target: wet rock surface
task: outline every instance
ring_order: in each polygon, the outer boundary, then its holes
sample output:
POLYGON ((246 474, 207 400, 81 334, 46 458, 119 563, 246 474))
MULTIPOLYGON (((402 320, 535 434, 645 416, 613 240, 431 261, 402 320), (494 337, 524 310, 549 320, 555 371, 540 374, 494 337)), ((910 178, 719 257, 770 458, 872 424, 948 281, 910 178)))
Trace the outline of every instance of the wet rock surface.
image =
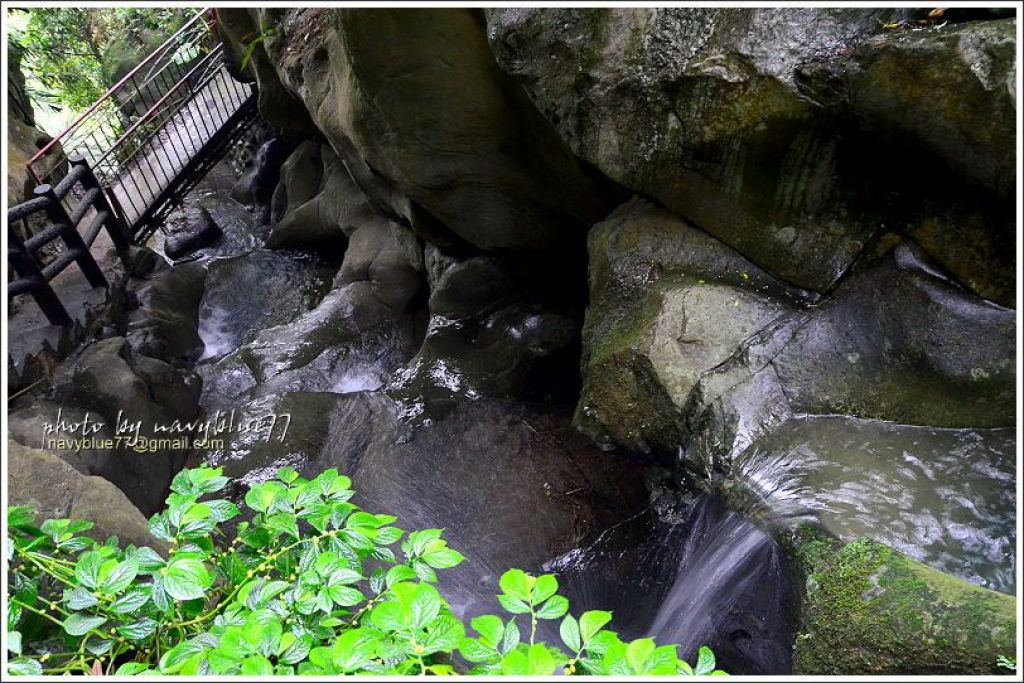
MULTIPOLYGON (((823 528, 845 542, 868 536, 914 559, 979 585, 1011 594, 1015 591, 1015 434, 1013 429, 946 429, 919 427, 846 417, 795 417, 740 456, 737 469, 747 473, 745 481, 757 480, 756 472, 774 459, 785 459, 791 486, 799 485, 801 504, 814 509, 816 518, 823 528)), ((765 488, 758 492, 768 498, 778 494, 762 479, 765 488)))
POLYGON ((126 337, 134 352, 171 362, 196 360, 202 353, 203 344, 198 332, 200 303, 205 289, 206 271, 201 265, 192 263, 157 270, 132 289, 136 305, 128 314, 126 337))

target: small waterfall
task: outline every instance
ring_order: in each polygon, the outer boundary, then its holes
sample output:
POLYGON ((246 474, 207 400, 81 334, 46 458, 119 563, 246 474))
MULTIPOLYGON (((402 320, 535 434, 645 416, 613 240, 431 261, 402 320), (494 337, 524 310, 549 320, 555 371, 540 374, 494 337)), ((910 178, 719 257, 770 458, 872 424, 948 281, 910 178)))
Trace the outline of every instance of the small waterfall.
POLYGON ((781 552, 769 534, 738 513, 727 509, 721 501, 705 495, 694 505, 673 584, 661 604, 648 631, 661 643, 677 643, 682 656, 692 659, 700 645, 710 644, 722 660, 747 660, 743 668, 770 669, 769 660, 788 660, 786 653, 788 630, 783 626, 789 618, 787 601, 784 597, 786 580, 781 552))
POLYGON ((558 573, 575 610, 609 609, 614 613, 613 626, 625 639, 652 636, 661 644, 679 643, 678 653, 692 662, 700 645, 710 645, 723 668, 735 674, 788 674, 791 670, 791 650, 794 625, 793 592, 784 557, 770 535, 743 515, 728 509, 721 498, 703 493, 669 524, 650 512, 601 534, 591 545, 570 552, 549 563, 544 569, 558 573))

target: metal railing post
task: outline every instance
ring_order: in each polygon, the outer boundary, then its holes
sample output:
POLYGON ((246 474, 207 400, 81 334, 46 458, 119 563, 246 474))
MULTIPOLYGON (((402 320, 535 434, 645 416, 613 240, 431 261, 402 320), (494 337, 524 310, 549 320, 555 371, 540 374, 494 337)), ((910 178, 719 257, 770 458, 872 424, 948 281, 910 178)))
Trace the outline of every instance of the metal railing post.
POLYGON ((106 211, 108 216, 105 226, 118 254, 122 261, 126 260, 128 250, 132 243, 132 239, 127 227, 121 217, 114 212, 107 196, 106 190, 100 184, 84 156, 74 153, 68 160, 74 166, 85 166, 81 181, 86 190, 95 188, 100 191, 98 199, 93 203, 97 211, 106 211))
POLYGON ((75 260, 89 283, 94 287, 108 287, 105 277, 71 219, 65 207, 54 191, 52 186, 47 184, 41 184, 34 189, 34 194, 38 197, 46 197, 48 201, 46 212, 51 221, 62 226, 60 236, 68 249, 77 251, 75 260))
POLYGON ((31 293, 37 304, 51 324, 65 326, 72 325, 72 320, 66 309, 49 284, 32 255, 28 253, 22 241, 12 226, 8 225, 9 244, 8 249, 8 261, 16 273, 21 277, 31 281, 31 293))

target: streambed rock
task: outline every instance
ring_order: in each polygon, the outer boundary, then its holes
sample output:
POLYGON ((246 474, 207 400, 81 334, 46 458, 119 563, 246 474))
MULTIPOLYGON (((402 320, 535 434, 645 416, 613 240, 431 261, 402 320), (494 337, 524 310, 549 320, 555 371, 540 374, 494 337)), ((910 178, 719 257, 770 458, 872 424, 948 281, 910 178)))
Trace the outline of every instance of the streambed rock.
POLYGON ((912 560, 887 547, 864 539, 845 544, 809 528, 796 535, 792 551, 806 586, 794 651, 793 674, 895 675, 920 674, 1000 674, 996 656, 1014 652, 1016 645, 1016 602, 1013 597, 975 586, 912 560))
POLYGON ((777 526, 809 512, 822 529, 846 542, 867 536, 925 564, 978 585, 1013 595, 1016 589, 1015 458, 1016 435, 1013 429, 954 429, 914 426, 836 415, 794 417, 759 439, 738 457, 731 467, 727 498, 732 506, 777 526))
POLYGON ((463 255, 447 254, 430 244, 424 252, 430 288, 429 306, 430 318, 425 337, 415 358, 392 379, 387 391, 412 409, 409 418, 429 420, 465 398, 475 399, 481 396, 535 398, 557 401, 574 392, 578 383, 574 371, 582 304, 579 282, 583 279, 582 267, 563 257, 463 255))
POLYGON ((206 271, 200 264, 189 263, 159 270, 150 275, 134 289, 135 307, 128 315, 126 338, 135 353, 171 362, 195 361, 203 352, 203 343, 198 332, 199 307, 204 291, 206 271))
POLYGON ((329 289, 338 266, 308 254, 288 252, 283 253, 257 249, 246 254, 211 260, 207 265, 206 283, 198 313, 198 333, 204 344, 202 359, 220 357, 237 348, 255 333, 263 329, 285 324, 318 304, 329 289))

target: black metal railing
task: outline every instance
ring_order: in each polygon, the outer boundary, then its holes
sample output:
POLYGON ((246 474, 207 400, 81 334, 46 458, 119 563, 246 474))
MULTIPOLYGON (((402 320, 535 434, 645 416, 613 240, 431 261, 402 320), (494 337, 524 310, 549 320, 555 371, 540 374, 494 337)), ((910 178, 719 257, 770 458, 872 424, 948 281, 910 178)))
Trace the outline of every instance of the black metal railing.
POLYGON ((171 199, 181 176, 196 157, 204 154, 224 128, 236 123, 238 111, 254 105, 254 87, 232 79, 226 66, 223 47, 211 27, 213 12, 205 8, 119 81, 29 161, 29 173, 40 183, 55 184, 64 167, 62 155, 78 154, 88 160, 114 209, 135 235, 150 227, 162 204, 171 199))
POLYGON ((74 262, 92 287, 106 287, 108 282, 90 250, 101 230, 106 229, 116 250, 126 260, 131 239, 127 226, 113 210, 99 181, 86 159, 79 154, 68 157, 69 171, 55 186, 41 184, 34 189, 34 198, 8 209, 8 262, 17 277, 7 283, 8 300, 22 294, 31 294, 51 324, 70 325, 74 321, 49 283, 74 262), (22 241, 14 226, 36 214, 45 214, 48 226, 22 241), (64 248, 48 263, 43 263, 39 256, 40 249, 59 241, 64 248), (68 202, 68 198, 76 196, 77 200, 68 202))
POLYGON ((144 240, 244 132, 256 118, 255 88, 232 78, 225 63, 224 50, 213 29, 214 13, 204 8, 29 160, 28 171, 38 184, 34 198, 8 209, 8 261, 17 278, 8 282, 8 298, 30 293, 52 324, 69 325, 74 322, 50 282, 74 262, 95 288, 107 285, 103 272, 89 250, 104 227, 123 260, 131 244, 144 240), (33 220, 35 232, 23 240, 13 227, 40 213, 45 221, 33 220))

